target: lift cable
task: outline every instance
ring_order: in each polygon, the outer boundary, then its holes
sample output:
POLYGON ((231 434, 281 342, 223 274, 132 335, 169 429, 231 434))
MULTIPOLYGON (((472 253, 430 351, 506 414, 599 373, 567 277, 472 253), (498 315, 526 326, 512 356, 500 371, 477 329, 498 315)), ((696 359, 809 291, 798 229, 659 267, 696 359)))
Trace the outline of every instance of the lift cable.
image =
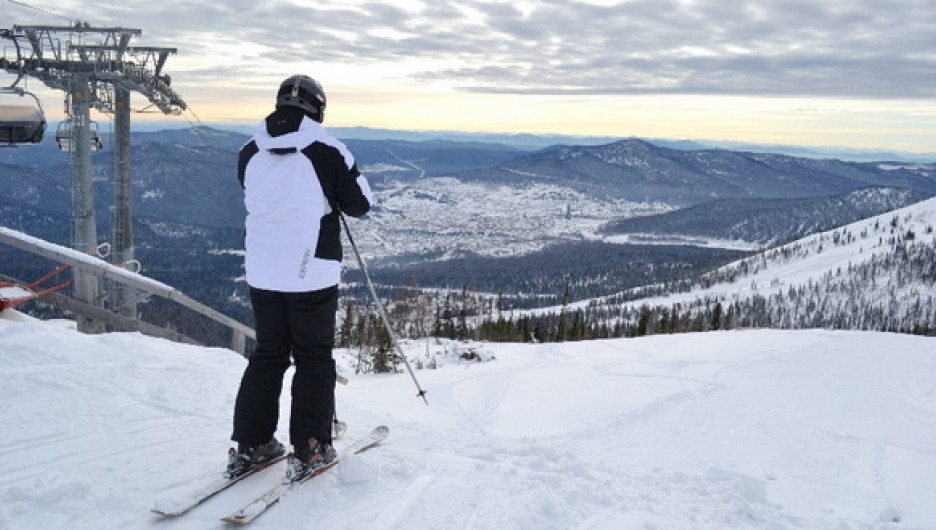
POLYGON ((79 25, 81 21, 76 18, 68 17, 48 10, 44 8, 37 7, 18 0, 8 0, 8 2, 13 4, 36 12, 48 16, 62 19, 79 25))

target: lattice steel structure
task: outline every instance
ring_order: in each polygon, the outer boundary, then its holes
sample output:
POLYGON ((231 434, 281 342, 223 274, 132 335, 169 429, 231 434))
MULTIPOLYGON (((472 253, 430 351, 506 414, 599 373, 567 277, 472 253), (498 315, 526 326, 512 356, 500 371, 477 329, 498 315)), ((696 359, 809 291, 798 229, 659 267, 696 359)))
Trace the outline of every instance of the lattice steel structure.
MULTIPOLYGON (((175 48, 130 46, 131 39, 141 36, 142 30, 118 27, 94 27, 81 21, 67 26, 16 26, 8 30, 0 30, 0 37, 13 41, 17 57, 0 59, 0 67, 13 75, 34 77, 51 88, 66 92, 66 111, 71 122, 71 150, 73 214, 73 247, 83 252, 99 246, 91 187, 92 179, 92 137, 90 109, 114 115, 114 180, 115 200, 112 245, 114 263, 128 263, 134 260, 131 214, 130 141, 130 92, 140 93, 165 115, 177 115, 186 110, 186 103, 170 87, 171 79, 162 72, 168 56, 177 53, 175 48)), ((97 306, 104 305, 102 291, 95 277, 77 272, 74 295, 79 299, 97 306)), ((136 294, 121 287, 115 290, 111 300, 112 308, 129 316, 136 316, 136 294)), ((89 319, 79 319, 79 330, 90 332, 102 331, 102 325, 89 319)))

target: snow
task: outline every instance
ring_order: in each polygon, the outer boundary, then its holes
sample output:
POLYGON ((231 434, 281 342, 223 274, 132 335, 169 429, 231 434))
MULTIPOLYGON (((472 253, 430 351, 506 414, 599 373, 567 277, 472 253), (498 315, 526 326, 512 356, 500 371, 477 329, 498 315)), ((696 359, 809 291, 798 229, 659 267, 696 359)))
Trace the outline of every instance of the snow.
MULTIPOLYGON (((340 352, 339 365, 352 382, 338 388, 338 414, 350 424, 344 444, 381 423, 391 426, 391 436, 380 448, 345 459, 337 469, 303 487, 253 524, 257 529, 567 529, 718 529, 731 528, 936 529, 936 350, 933 338, 863 332, 748 330, 558 344, 485 344, 485 363, 441 359, 438 369, 417 372, 431 405, 424 405, 407 374, 354 376, 348 369, 351 352, 340 352)), ((157 504, 202 486, 220 473, 229 444, 230 414, 244 360, 230 351, 177 344, 132 333, 81 335, 66 321, 45 322, 8 310, 0 314, 0 530, 223 528, 219 519, 280 480, 282 465, 251 478, 177 520, 161 520, 149 510, 157 504)), ((289 397, 283 397, 279 439, 284 439, 289 397)), ((415 357, 429 348, 417 340, 405 346, 415 357)))
POLYGON ((12 285, 0 284, 0 300, 14 300, 22 298, 26 298, 32 296, 34 293, 20 286, 12 285))

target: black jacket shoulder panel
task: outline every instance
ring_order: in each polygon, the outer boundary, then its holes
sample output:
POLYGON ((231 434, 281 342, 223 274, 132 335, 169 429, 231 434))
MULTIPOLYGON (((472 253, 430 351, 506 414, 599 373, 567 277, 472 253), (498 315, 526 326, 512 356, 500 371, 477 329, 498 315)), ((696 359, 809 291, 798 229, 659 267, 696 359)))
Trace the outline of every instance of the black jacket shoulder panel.
POLYGON ((237 173, 242 189, 245 185, 246 168, 251 158, 259 152, 259 148, 254 140, 252 140, 244 145, 239 152, 238 167, 237 173))
POLYGON ((319 142, 315 142, 304 148, 302 152, 312 163, 319 177, 326 197, 333 208, 339 209, 346 214, 356 217, 363 215, 370 209, 370 204, 357 182, 360 173, 355 163, 348 167, 344 157, 339 150, 332 146, 319 142))
POLYGON ((355 163, 349 167, 341 151, 335 147, 321 142, 313 142, 301 151, 310 160, 320 181, 325 197, 332 209, 331 213, 323 217, 320 226, 320 235, 315 256, 322 259, 342 260, 342 250, 340 242, 340 226, 339 211, 357 217, 369 211, 370 204, 357 182, 357 178, 360 174, 355 163))

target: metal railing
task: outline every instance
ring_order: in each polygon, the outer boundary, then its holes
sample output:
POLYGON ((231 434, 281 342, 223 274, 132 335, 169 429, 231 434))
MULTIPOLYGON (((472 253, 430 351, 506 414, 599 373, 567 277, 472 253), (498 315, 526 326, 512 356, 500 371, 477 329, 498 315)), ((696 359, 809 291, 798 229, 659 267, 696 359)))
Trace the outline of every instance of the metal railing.
MULTIPOLYGON (((97 257, 45 241, 15 230, 0 226, 0 242, 59 263, 67 264, 78 271, 135 288, 139 291, 141 297, 158 296, 175 302, 232 330, 231 349, 245 356, 247 338, 255 339, 255 333, 252 328, 189 297, 177 289, 163 283, 104 261, 97 257)), ((193 344, 198 342, 176 332, 130 318, 76 299, 56 293, 49 299, 54 303, 74 312, 99 320, 118 329, 132 329, 148 335, 152 335, 193 344)))

